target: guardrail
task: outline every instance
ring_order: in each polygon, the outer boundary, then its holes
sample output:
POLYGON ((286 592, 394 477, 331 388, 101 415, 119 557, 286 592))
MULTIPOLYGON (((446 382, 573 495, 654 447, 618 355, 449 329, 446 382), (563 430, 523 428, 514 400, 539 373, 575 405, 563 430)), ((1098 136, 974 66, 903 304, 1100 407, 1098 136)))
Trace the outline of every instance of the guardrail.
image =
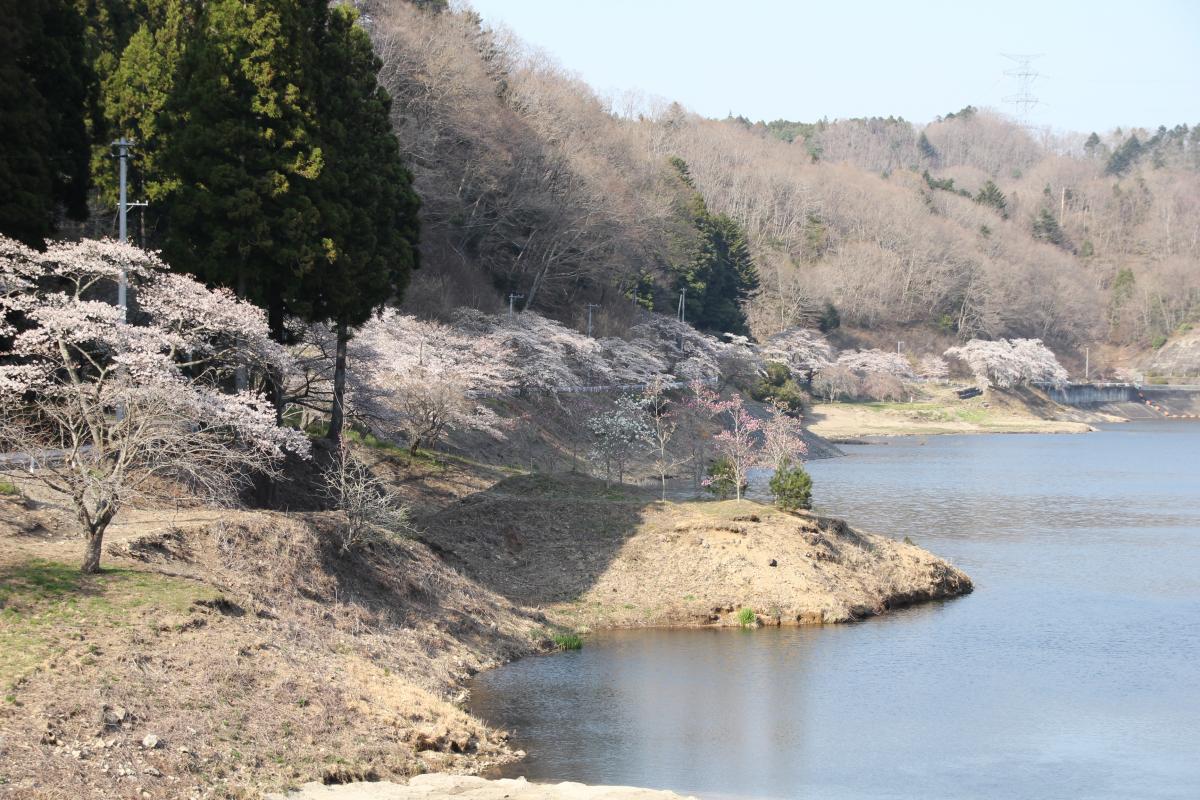
MULTIPOLYGON (((475 399, 491 399, 522 396, 533 394, 547 395, 566 394, 590 394, 610 392, 620 392, 643 391, 655 384, 648 382, 644 383, 557 387, 522 387, 506 392, 467 391, 467 396, 475 399)), ((696 381, 665 381, 660 384, 664 389, 675 389, 687 387, 696 382, 706 386, 718 385, 719 379, 709 378, 696 381)))

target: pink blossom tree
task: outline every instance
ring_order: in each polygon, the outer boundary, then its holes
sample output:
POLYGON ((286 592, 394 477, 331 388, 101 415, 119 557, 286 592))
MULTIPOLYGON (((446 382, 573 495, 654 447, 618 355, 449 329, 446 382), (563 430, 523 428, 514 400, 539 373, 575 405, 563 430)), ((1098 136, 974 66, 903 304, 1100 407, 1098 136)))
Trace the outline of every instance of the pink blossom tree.
POLYGON ((772 404, 769 408, 770 415, 762 427, 763 441, 760 461, 762 465, 777 470, 786 469, 788 465, 800 463, 807 452, 807 446, 804 440, 802 420, 797 416, 789 413, 779 405, 772 404))
POLYGON ((223 391, 238 370, 246 374, 288 373, 294 364, 286 351, 270 339, 264 312, 223 290, 210 290, 186 276, 171 274, 154 254, 107 240, 54 244, 40 254, 0 237, 0 335, 10 339, 12 345, 0 353, 0 441, 28 455, 33 477, 70 500, 87 540, 83 572, 99 571, 104 532, 122 506, 167 484, 185 482, 196 494, 230 500, 253 472, 270 472, 287 451, 307 455, 309 442, 300 432, 276 427, 273 406, 259 390, 223 391), (129 319, 108 301, 122 272, 126 275, 137 299, 129 319))
POLYGON ((734 394, 728 399, 723 399, 719 394, 698 385, 695 389, 698 405, 713 419, 717 420, 724 428, 712 438, 716 449, 729 462, 736 498, 740 502, 742 498, 742 488, 746 483, 750 469, 758 464, 760 455, 760 433, 763 422, 749 413, 740 394, 734 394))

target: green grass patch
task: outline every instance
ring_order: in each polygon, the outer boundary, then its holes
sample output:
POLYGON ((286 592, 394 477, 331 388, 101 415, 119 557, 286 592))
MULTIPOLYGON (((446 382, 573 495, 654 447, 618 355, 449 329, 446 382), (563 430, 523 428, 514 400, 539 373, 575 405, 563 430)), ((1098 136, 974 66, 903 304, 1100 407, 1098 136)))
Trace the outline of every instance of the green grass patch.
POLYGON ((99 652, 95 644, 82 642, 91 635, 115 628, 125 628, 169 615, 185 615, 196 601, 217 599, 219 592, 194 581, 129 569, 108 570, 98 575, 81 575, 77 565, 37 559, 0 568, 0 688, 7 689, 14 686, 46 659, 69 650, 78 650, 82 664, 99 652))
POLYGON ((756 614, 752 609, 747 607, 740 610, 737 615, 738 624, 743 627, 749 627, 754 625, 757 620, 756 614))
POLYGON ((15 496, 19 495, 19 490, 15 484, 9 481, 0 478, 0 496, 15 496))
POLYGON ((552 636, 552 640, 556 646, 561 650, 580 650, 583 645, 582 637, 574 633, 557 633, 552 636))

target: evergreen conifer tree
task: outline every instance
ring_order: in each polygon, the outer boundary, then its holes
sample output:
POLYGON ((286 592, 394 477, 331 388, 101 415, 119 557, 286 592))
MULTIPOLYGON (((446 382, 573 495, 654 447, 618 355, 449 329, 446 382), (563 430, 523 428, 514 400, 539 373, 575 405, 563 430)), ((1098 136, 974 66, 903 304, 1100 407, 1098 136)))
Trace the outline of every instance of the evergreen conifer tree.
POLYGON ((95 77, 87 61, 84 20, 70 0, 1 0, 0 5, 0 185, 0 233, 39 248, 54 231, 60 210, 73 219, 86 218, 90 147, 87 128, 88 101, 95 77))
POLYGON ((380 65, 366 31, 355 24, 355 13, 345 6, 331 9, 313 35, 317 46, 312 105, 316 115, 315 137, 322 151, 323 169, 311 186, 322 249, 311 270, 305 274, 291 303, 293 310, 309 319, 331 320, 337 333, 333 407, 329 438, 338 441, 342 430, 347 344, 354 328, 366 322, 374 311, 403 295, 411 270, 418 266, 418 199, 412 188, 412 177, 402 161, 390 120, 390 98, 376 81, 380 65))

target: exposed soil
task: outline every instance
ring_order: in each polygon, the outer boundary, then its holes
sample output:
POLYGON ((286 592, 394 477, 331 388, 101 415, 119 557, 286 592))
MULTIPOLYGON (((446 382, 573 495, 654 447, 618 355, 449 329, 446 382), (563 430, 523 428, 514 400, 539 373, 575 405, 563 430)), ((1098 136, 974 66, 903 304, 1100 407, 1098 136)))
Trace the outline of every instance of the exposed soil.
POLYGON ((807 624, 851 621, 915 602, 956 596, 971 591, 970 579, 951 565, 914 545, 851 529, 844 522, 803 512, 791 513, 748 501, 666 503, 630 487, 608 488, 592 478, 525 476, 506 480, 422 521, 421 538, 473 579, 517 603, 542 608, 557 622, 578 627, 738 624, 738 612, 749 607, 763 624, 807 624))
MULTIPOLYGON (((466 678, 480 670, 554 647, 551 635, 563 626, 731 624, 741 607, 753 608, 760 623, 815 623, 857 619, 898 605, 970 591, 967 576, 917 547, 851 530, 837 520, 780 512, 752 503, 660 503, 647 491, 572 476, 499 478, 508 471, 464 462, 418 463, 390 452, 373 454, 379 472, 391 475, 413 503, 418 533, 348 553, 340 549, 341 516, 333 512, 232 511, 198 507, 128 509, 109 530, 104 574, 84 577, 76 572, 83 546, 64 504, 21 480, 23 496, 0 501, 0 798, 251 798, 310 782, 399 781, 423 773, 471 774, 520 756, 499 732, 462 711, 466 678)), ((666 798, 668 794, 580 788, 548 789, 458 781, 448 788, 424 777, 397 797, 666 798)))

